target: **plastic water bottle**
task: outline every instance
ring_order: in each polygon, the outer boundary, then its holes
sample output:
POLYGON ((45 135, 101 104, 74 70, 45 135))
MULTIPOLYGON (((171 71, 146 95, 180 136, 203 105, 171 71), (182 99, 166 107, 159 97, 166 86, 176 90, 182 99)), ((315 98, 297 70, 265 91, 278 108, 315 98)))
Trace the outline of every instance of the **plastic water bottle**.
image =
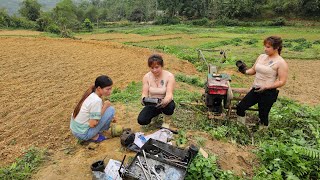
POLYGON ((141 134, 137 137, 141 140, 142 144, 143 143, 147 142, 146 138, 141 134))

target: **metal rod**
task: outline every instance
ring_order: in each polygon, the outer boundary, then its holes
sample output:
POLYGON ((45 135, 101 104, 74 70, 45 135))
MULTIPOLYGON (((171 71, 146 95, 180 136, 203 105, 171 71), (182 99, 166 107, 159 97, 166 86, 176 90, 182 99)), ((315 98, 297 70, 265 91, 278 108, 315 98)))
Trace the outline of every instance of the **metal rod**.
POLYGON ((125 155, 121 163, 120 167, 118 171, 119 175, 123 174, 121 173, 121 169, 125 160, 126 156, 127 155, 125 155))
POLYGON ((200 55, 203 60, 203 62, 204 60, 206 64, 209 69, 209 65, 203 54, 201 50, 198 49, 198 51, 200 55))
POLYGON ((146 155, 144 150, 142 150, 145 161, 147 166, 150 177, 151 179, 152 177, 151 176, 151 172, 150 167, 147 161, 146 155))
POLYGON ((158 180, 162 180, 162 179, 158 173, 156 171, 154 167, 152 167, 151 171, 152 169, 152 171, 155 175, 157 179, 158 180))
POLYGON ((148 177, 144 168, 138 155, 137 158, 139 162, 141 168, 147 180, 150 180, 148 177))

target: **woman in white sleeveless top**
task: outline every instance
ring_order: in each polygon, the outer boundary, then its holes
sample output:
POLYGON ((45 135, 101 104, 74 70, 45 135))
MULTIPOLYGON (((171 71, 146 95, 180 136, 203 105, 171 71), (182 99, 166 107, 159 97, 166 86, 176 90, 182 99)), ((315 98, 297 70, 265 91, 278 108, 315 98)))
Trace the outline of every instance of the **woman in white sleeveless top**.
POLYGON ((150 123, 152 118, 157 116, 162 113, 169 116, 173 114, 175 108, 175 104, 173 100, 173 95, 175 83, 175 79, 173 74, 163 69, 164 64, 162 56, 157 54, 153 54, 148 59, 148 65, 150 69, 148 73, 144 75, 143 80, 142 99, 148 97, 161 99, 161 103, 157 106, 145 106, 140 113, 138 117, 138 123, 141 125, 146 125, 150 123))
POLYGON ((250 107, 258 103, 259 113, 259 117, 261 125, 259 127, 260 129, 268 127, 269 123, 268 116, 273 103, 277 100, 278 92, 280 92, 276 89, 286 84, 287 79, 288 75, 288 66, 286 62, 280 55, 282 48, 282 38, 275 36, 270 36, 264 40, 264 48, 265 54, 261 54, 257 59, 255 63, 252 68, 248 69, 242 69, 241 72, 248 75, 255 75, 255 78, 252 89, 250 91, 241 101, 237 106, 237 115, 239 116, 238 120, 245 124, 245 118, 241 118, 245 116, 245 111, 250 107))

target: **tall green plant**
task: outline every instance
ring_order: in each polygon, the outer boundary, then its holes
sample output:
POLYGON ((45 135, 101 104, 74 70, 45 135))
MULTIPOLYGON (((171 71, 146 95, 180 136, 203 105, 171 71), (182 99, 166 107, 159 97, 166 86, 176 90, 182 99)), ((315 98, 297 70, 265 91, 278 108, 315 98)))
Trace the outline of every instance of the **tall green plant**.
POLYGON ((22 16, 27 18, 28 20, 35 21, 40 17, 40 14, 41 4, 39 4, 37 0, 23 0, 22 4, 21 2, 21 6, 19 10, 19 11, 22 16))

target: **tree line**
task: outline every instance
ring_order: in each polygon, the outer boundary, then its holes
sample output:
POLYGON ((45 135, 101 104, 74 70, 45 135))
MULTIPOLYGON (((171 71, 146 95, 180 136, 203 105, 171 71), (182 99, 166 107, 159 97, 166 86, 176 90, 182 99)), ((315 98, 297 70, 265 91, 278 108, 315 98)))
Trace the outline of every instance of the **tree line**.
MULTIPOLYGON (((67 34, 71 30, 75 31, 83 28, 89 30, 93 29, 93 24, 98 27, 105 22, 125 20, 140 22, 146 22, 151 21, 157 24, 175 24, 181 21, 196 20, 239 20, 243 21, 265 19, 279 17, 290 18, 311 19, 315 20, 320 17, 320 0, 83 0, 77 3, 70 0, 61 0, 51 11, 47 12, 42 11, 41 6, 37 0, 25 0, 20 4, 19 15, 9 16, 5 9, 0 9, 0 27, 27 28, 34 28, 43 31, 49 31, 55 33, 63 33, 67 34)), ((198 21, 200 25, 203 23, 198 21)))

